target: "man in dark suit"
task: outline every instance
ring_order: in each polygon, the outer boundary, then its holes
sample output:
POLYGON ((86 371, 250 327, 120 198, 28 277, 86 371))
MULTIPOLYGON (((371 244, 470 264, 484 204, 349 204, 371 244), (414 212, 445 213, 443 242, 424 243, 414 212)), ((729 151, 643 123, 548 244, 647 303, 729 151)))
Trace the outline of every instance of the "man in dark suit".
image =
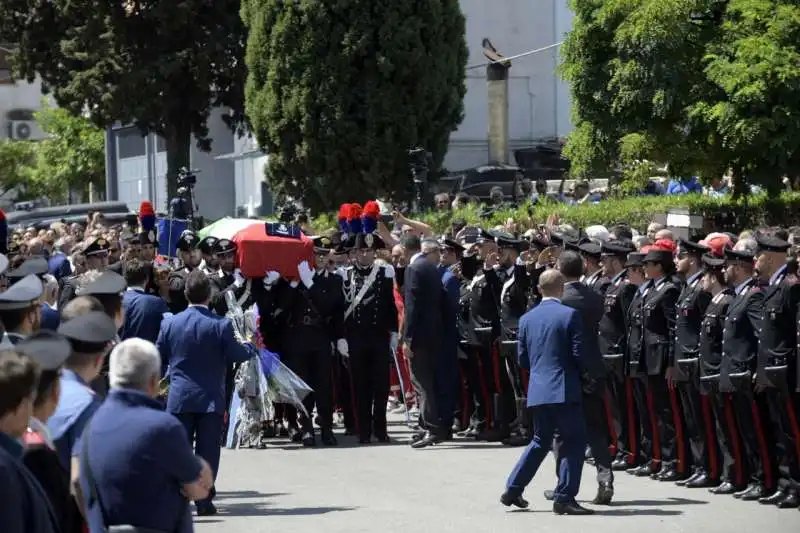
MULTIPOLYGON (((230 320, 214 314, 208 307, 212 296, 211 281, 201 270, 195 269, 187 276, 185 294, 190 306, 186 310, 164 321, 156 344, 162 359, 162 366, 168 366, 166 374, 170 382, 166 410, 176 416, 183 424, 197 454, 208 462, 215 477, 218 470, 220 451, 219 441, 223 425, 223 414, 227 406, 224 385, 226 368, 231 364, 246 361, 255 355, 255 348, 249 343, 241 344, 236 340, 230 320)), ((216 510, 210 498, 196 502, 198 515, 204 516, 216 514, 216 510)))
MULTIPOLYGON (((580 312, 583 329, 583 356, 587 373, 593 386, 583 388, 582 403, 587 438, 597 470, 598 492, 592 503, 609 505, 613 497, 613 474, 611 465, 612 461, 608 444, 610 440, 603 399, 604 389, 607 372, 599 347, 599 323, 604 313, 604 301, 595 290, 579 280, 584 275, 583 260, 577 252, 565 251, 558 258, 558 267, 565 280, 564 292, 560 302, 580 312)), ((554 450, 557 460, 560 456, 562 447, 561 439, 559 435, 554 442, 554 450)), ((552 491, 546 491, 546 496, 552 496, 552 491)))
POLYGON ((128 286, 123 296, 124 322, 120 331, 120 340, 136 337, 145 339, 153 343, 157 340, 164 315, 169 309, 165 301, 160 297, 146 293, 145 288, 148 283, 151 269, 149 264, 136 259, 132 259, 124 264, 124 276, 128 286))
POLYGON ((436 360, 441 357, 443 322, 443 290, 441 276, 436 265, 426 257, 436 252, 438 261, 439 243, 434 240, 421 242, 419 237, 409 235, 403 239, 404 252, 409 259, 405 272, 404 289, 404 300, 405 306, 403 330, 404 355, 410 361, 412 380, 419 395, 422 425, 426 432, 412 443, 413 448, 422 448, 442 441, 451 422, 447 420, 447 426, 443 426, 436 395, 436 360))
POLYGON ((502 505, 526 508, 528 503, 522 496, 523 491, 533 478, 550 449, 556 430, 560 435, 559 480, 553 495, 553 511, 557 514, 586 515, 594 512, 579 505, 575 499, 579 490, 586 442, 586 433, 582 408, 582 383, 589 380, 583 354, 582 339, 583 329, 579 312, 560 303, 564 288, 564 276, 556 270, 548 270, 541 274, 538 287, 543 298, 541 303, 523 316, 519 324, 518 339, 519 361, 522 368, 529 370, 530 378, 528 386, 527 405, 533 408, 534 436, 510 474, 501 501, 502 505))

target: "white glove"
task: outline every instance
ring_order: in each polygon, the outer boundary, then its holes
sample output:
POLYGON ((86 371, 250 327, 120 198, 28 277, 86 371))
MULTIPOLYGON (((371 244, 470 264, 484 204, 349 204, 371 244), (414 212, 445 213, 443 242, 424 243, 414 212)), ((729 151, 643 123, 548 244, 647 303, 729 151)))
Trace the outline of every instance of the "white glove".
POLYGON ((273 271, 266 271, 264 279, 264 286, 271 286, 275 284, 279 280, 280 276, 279 272, 273 271))
POLYGON ((390 338, 390 348, 392 352, 396 352, 398 347, 399 341, 399 336, 397 332, 392 332, 390 338))
POLYGON ((347 272, 345 268, 343 267, 338 267, 334 272, 344 280, 348 279, 347 278, 347 272))
POLYGON ((310 267, 309 263, 304 260, 297 266, 299 276, 301 280, 306 287, 310 289, 313 285, 314 271, 310 267))
POLYGON ((241 275, 241 271, 237 268, 233 273, 234 277, 234 285, 237 289, 238 288, 242 287, 246 281, 242 274, 241 275))
POLYGON ((336 347, 337 351, 345 357, 349 357, 349 349, 348 344, 346 339, 342 338, 336 341, 336 347))
POLYGON ((290 282, 290 287, 292 288, 296 288, 298 285, 299 284, 298 281, 295 280, 290 282))

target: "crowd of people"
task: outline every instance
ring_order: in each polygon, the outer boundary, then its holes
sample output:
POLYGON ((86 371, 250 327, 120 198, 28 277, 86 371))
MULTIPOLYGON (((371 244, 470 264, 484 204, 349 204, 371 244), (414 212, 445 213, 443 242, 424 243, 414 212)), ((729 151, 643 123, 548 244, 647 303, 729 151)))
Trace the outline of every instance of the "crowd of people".
POLYGON ((675 239, 671 231, 652 223, 642 235, 627 226, 574 228, 554 218, 529 230, 511 219, 504 226, 480 228, 455 220, 445 235, 396 212, 386 224, 376 203, 342 205, 338 227, 314 236, 314 261, 301 261, 292 272, 269 270, 258 278, 245 278, 237 267, 236 242, 183 232, 173 261, 157 257, 152 222, 141 216, 139 228, 109 225, 97 215, 85 225, 55 224, 47 230, 22 229, 0 236, 1 320, 4 330, 0 362, 0 506, 8 532, 99 531, 129 526, 159 531, 192 531, 191 500, 199 516, 213 515, 221 446, 233 420, 232 397, 246 397, 239 370, 264 346, 313 389, 300 404, 277 404, 270 418, 256 421, 252 443, 262 447, 272 435, 284 435, 301 446, 335 446, 344 433, 364 445, 391 442, 388 411, 413 413, 411 447, 419 450, 446 441, 480 440, 527 447, 501 498, 503 505, 528 506, 521 493, 551 448, 561 465, 558 486, 545 494, 559 514, 591 513, 575 501, 583 460, 597 468, 597 505, 610 504, 617 471, 783 508, 797 508, 800 483, 797 356, 800 289, 793 257, 798 232, 769 227, 740 234, 715 233, 695 239, 675 239), (258 309, 258 340, 242 338, 228 318, 230 305, 258 309))

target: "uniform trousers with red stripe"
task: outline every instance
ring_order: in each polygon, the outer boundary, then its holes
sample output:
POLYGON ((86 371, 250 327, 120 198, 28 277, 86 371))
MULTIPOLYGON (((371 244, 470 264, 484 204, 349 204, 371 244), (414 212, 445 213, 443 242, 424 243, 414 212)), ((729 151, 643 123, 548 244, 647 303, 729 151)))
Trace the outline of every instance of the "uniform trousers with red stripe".
POLYGON ((763 396, 769 415, 769 421, 768 425, 771 430, 771 435, 768 435, 768 441, 774 444, 769 457, 773 459, 778 474, 777 487, 784 491, 797 490, 800 486, 800 470, 798 466, 798 457, 800 450, 800 422, 797 418, 797 394, 775 388, 768 388, 763 391, 763 396))
POLYGON ((639 421, 636 411, 636 403, 633 388, 632 378, 623 375, 619 372, 610 371, 609 375, 607 392, 611 401, 611 420, 609 429, 610 435, 614 436, 616 441, 615 460, 625 461, 630 466, 639 466, 639 442, 640 436, 639 421))
POLYGON ((739 390, 730 394, 731 403, 738 432, 742 439, 744 460, 746 465, 746 476, 749 483, 762 485, 768 490, 774 489, 776 485, 776 478, 773 463, 769 456, 770 452, 765 425, 767 409, 763 395, 759 394, 754 395, 748 390, 739 390))
POLYGON ((715 432, 717 439, 720 460, 719 468, 720 472, 719 477, 721 482, 728 482, 732 484, 738 489, 743 489, 747 483, 746 471, 747 465, 743 454, 744 449, 742 439, 737 425, 735 413, 733 409, 732 394, 720 392, 715 383, 707 395, 715 421, 715 432))
POLYGON ((465 377, 467 382, 468 404, 471 408, 470 426, 482 432, 492 425, 492 412, 491 408, 494 391, 494 381, 492 377, 491 356, 485 356, 480 346, 469 346, 466 351, 468 356, 464 363, 465 369, 465 377))
POLYGON ((692 473, 702 472, 715 478, 718 474, 715 464, 713 469, 711 458, 716 456, 716 449, 710 449, 716 446, 716 439, 713 434, 715 427, 710 408, 703 402, 708 402, 708 398, 704 400, 699 391, 699 383, 692 377, 685 381, 681 381, 676 384, 676 388, 680 401, 681 408, 684 418, 686 434, 690 452, 689 461, 687 472, 692 473))
POLYGON ((654 468, 660 465, 660 470, 664 472, 674 470, 681 474, 686 474, 688 452, 685 437, 685 429, 678 400, 674 390, 670 391, 664 376, 660 374, 639 378, 635 381, 634 390, 640 415, 640 424, 642 428, 642 446, 643 464, 649 461, 654 468))

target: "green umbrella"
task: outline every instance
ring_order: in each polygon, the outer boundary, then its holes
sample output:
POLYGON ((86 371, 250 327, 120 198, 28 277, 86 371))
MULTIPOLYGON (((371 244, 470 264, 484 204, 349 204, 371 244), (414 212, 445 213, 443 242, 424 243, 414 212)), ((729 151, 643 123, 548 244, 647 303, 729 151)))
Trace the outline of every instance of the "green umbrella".
POLYGON ((205 227, 198 232, 198 237, 201 239, 210 236, 220 239, 233 239, 234 235, 240 231, 254 224, 263 224, 264 222, 260 220, 245 219, 225 217, 205 227))

